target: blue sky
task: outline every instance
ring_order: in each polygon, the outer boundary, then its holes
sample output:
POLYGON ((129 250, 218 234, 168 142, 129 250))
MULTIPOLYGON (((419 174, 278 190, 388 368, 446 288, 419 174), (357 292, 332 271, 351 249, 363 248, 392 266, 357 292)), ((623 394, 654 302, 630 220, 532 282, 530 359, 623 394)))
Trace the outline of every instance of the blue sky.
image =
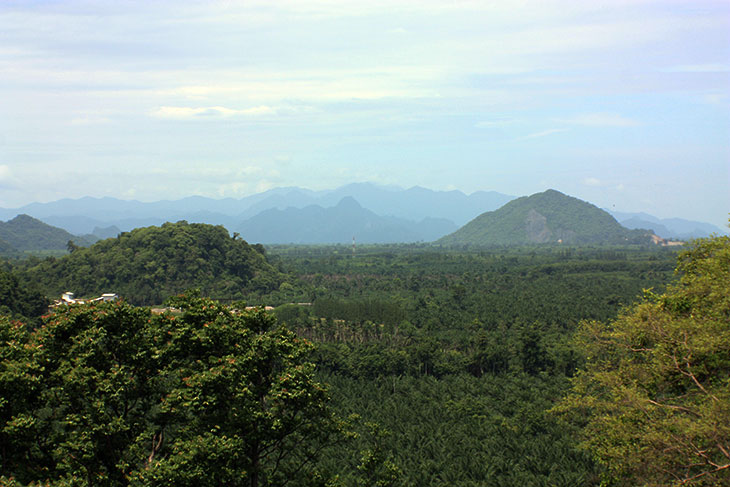
POLYGON ((404 187, 418 185, 434 189, 491 190, 525 196, 551 187, 607 208, 727 224, 730 201, 730 1, 575 0, 491 1, 396 0, 220 1, 8 1, 0 2, 0 207, 89 195, 149 201, 190 196, 239 197, 282 185, 326 189, 361 180, 404 187))

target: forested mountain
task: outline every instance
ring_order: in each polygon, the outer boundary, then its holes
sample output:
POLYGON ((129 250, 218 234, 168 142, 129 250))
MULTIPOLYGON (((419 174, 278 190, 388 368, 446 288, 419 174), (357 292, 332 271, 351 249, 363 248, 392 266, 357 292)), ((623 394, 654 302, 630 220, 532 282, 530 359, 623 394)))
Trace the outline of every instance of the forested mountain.
POLYGON ((135 304, 156 304, 171 296, 193 287, 200 288, 205 294, 221 299, 243 299, 246 291, 275 289, 284 278, 265 258, 262 247, 250 245, 243 240, 230 236, 225 227, 202 224, 189 224, 185 221, 154 227, 139 228, 99 242, 88 248, 79 248, 63 258, 34 259, 26 263, 21 273, 26 280, 38 283, 47 296, 56 296, 65 291, 73 291, 78 296, 95 296, 107 292, 114 292, 135 304))
POLYGON ((452 234, 442 238, 437 243, 445 245, 508 245, 544 244, 607 244, 648 243, 647 232, 640 230, 629 230, 621 226, 611 215, 591 204, 554 190, 549 190, 527 197, 519 198, 508 203, 498 210, 482 214, 452 234))
POLYGON ((13 248, 20 251, 31 250, 66 250, 69 241, 73 241, 77 245, 86 245, 90 243, 87 238, 76 236, 60 228, 54 227, 25 214, 21 214, 6 222, 0 222, 0 251, 2 251, 2 240, 13 248))
POLYGON ((243 222, 236 230, 248 240, 253 242, 272 243, 348 243, 354 238, 361 243, 382 243, 432 241, 454 230, 456 226, 449 220, 429 218, 417 223, 394 217, 382 217, 364 208, 352 197, 345 197, 336 206, 329 208, 313 205, 302 209, 290 208, 283 210, 273 209, 267 210, 243 222))
POLYGON ((17 252, 17 249, 16 249, 11 245, 7 242, 1 239, 0 240, 0 255, 4 255, 11 254, 17 252))

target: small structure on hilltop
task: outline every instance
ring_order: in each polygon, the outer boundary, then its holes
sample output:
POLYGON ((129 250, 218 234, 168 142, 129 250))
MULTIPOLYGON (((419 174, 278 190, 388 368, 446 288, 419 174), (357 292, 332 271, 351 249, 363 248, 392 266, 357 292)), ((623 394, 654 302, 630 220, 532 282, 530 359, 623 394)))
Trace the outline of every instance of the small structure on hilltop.
POLYGON ((246 305, 245 310, 258 310, 262 309, 265 311, 273 311, 275 308, 271 306, 247 306, 246 305))
POLYGON ((98 297, 89 299, 76 299, 73 292, 67 291, 62 294, 61 299, 55 301, 50 307, 52 309, 63 305, 78 304, 82 304, 101 301, 113 301, 119 299, 119 296, 115 293, 105 293, 98 297))
POLYGON ((109 301, 113 301, 119 299, 119 296, 115 293, 103 293, 100 298, 96 298, 96 300, 109 301))

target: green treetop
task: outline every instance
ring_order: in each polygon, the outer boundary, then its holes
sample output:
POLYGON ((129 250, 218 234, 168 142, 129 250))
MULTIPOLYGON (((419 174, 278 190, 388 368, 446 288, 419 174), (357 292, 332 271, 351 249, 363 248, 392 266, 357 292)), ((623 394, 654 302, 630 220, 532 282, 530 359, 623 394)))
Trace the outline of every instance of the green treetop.
POLYGON ((586 369, 575 378, 572 392, 558 409, 572 413, 569 417, 583 425, 584 443, 607 468, 607 485, 730 485, 730 238, 725 236, 694 241, 679 257, 677 272, 681 274, 679 282, 660 295, 648 293, 645 301, 628 310, 614 322, 608 324, 589 322, 583 324, 578 341, 586 356, 586 369))
POLYGON ((313 468, 314 459, 338 426, 328 407, 328 394, 313 378, 313 365, 307 360, 310 346, 260 311, 238 312, 209 299, 185 297, 175 301, 182 314, 151 315, 149 311, 120 302, 64 306, 46 320, 43 326, 31 332, 19 323, 1 318, 0 409, 0 480, 22 484, 50 480, 54 485, 113 486, 140 485, 250 486, 275 485, 310 485, 319 478, 313 468))

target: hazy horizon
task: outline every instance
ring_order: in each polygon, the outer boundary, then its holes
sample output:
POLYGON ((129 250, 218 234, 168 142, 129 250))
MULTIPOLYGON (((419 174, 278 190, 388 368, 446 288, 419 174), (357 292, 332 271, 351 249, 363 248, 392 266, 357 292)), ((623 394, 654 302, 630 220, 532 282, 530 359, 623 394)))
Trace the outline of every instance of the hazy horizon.
POLYGON ((0 207, 9 208, 67 198, 108 196, 143 201, 174 200, 193 195, 239 198, 276 187, 295 186, 316 190, 333 189, 356 181, 437 190, 492 191, 523 197, 552 188, 610 210, 701 220, 726 228, 730 201, 730 3, 724 1, 654 1, 650 0, 457 2, 405 1, 340 2, 325 0, 266 2, 215 1, 203 4, 181 1, 107 3, 45 0, 0 4, 0 59, 0 207))

